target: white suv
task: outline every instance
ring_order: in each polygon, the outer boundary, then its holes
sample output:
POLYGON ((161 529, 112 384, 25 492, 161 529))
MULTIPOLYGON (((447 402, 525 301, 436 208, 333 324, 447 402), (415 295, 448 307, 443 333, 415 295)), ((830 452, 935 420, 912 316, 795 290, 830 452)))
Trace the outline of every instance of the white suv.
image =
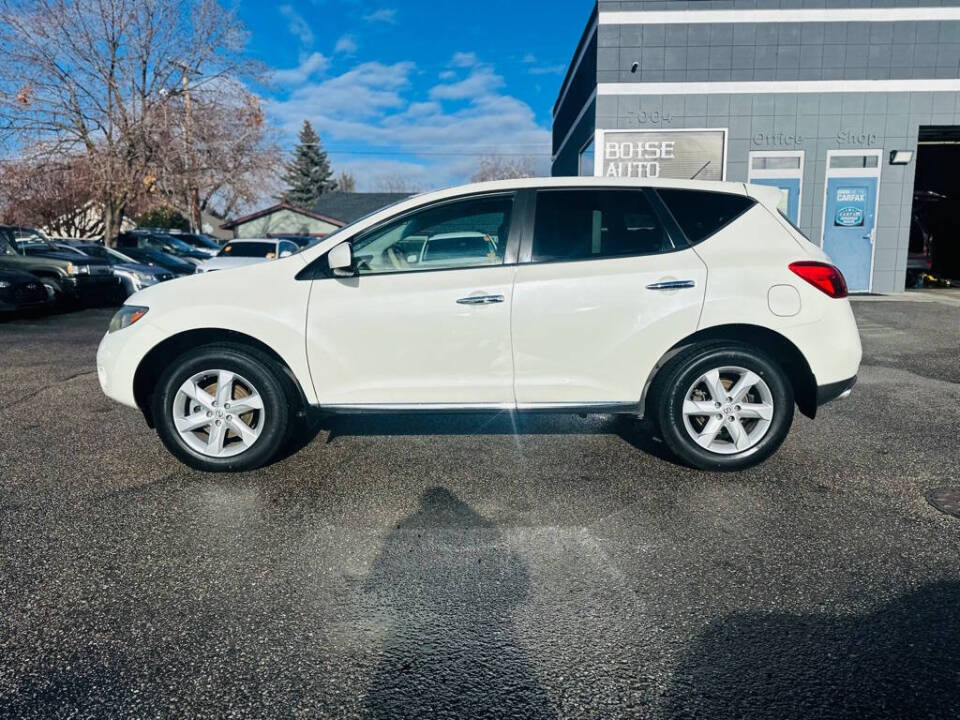
POLYGON ((822 403, 848 393, 855 381, 862 352, 843 277, 823 252, 777 213, 778 190, 735 183, 554 178, 476 184, 417 196, 368 216, 298 254, 269 263, 163 283, 132 296, 114 318, 98 352, 98 373, 105 394, 126 405, 140 408, 172 454, 195 468, 211 471, 246 470, 266 463, 278 453, 307 405, 333 413, 495 411, 627 413, 653 418, 665 442, 681 460, 704 469, 739 469, 760 463, 779 447, 791 426, 795 406, 812 418, 822 403))

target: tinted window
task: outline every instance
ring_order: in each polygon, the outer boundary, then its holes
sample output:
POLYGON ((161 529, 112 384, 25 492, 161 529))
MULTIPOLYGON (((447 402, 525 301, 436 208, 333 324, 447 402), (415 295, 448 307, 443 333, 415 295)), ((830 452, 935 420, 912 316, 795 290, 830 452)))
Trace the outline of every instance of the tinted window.
POLYGON ((533 246, 533 261, 542 262, 653 254, 670 251, 675 248, 642 190, 559 190, 537 192, 536 225, 533 246))
POLYGON ((233 243, 228 243, 218 255, 228 257, 263 258, 275 256, 276 250, 276 243, 270 242, 237 242, 233 243))
POLYGON ((691 243, 698 243, 710 236, 742 214, 754 204, 754 200, 746 196, 717 192, 693 190, 659 189, 658 193, 691 243))
POLYGON ((354 242, 353 250, 359 274, 370 274, 471 267, 502 264, 509 231, 512 205, 512 195, 463 200, 432 207, 409 215, 354 242))

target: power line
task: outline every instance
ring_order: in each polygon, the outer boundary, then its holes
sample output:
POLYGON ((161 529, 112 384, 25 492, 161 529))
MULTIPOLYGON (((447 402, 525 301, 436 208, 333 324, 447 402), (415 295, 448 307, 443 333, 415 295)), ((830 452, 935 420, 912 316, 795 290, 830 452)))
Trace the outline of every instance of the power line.
POLYGON ((479 152, 449 151, 389 151, 336 149, 328 147, 324 149, 331 155, 358 155, 381 156, 408 156, 412 157, 429 156, 474 157, 508 157, 512 156, 523 157, 553 157, 549 152, 479 152))

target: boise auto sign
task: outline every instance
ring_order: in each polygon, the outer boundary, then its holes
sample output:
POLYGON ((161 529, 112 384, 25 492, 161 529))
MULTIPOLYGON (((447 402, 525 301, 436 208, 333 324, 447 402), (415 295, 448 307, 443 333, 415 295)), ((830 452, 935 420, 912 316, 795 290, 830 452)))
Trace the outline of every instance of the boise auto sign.
POLYGON ((711 130, 678 130, 664 131, 642 130, 610 130, 598 131, 598 145, 600 149, 596 159, 595 174, 605 177, 630 178, 655 178, 721 180, 725 178, 726 129, 711 130))

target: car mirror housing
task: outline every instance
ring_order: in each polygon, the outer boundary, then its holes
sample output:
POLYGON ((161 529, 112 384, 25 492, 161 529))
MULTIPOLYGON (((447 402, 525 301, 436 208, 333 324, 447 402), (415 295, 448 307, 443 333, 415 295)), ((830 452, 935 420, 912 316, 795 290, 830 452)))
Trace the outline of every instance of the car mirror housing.
POLYGON ((328 266, 332 275, 339 277, 347 277, 355 275, 353 263, 352 245, 348 242, 343 242, 333 248, 327 254, 328 266))

